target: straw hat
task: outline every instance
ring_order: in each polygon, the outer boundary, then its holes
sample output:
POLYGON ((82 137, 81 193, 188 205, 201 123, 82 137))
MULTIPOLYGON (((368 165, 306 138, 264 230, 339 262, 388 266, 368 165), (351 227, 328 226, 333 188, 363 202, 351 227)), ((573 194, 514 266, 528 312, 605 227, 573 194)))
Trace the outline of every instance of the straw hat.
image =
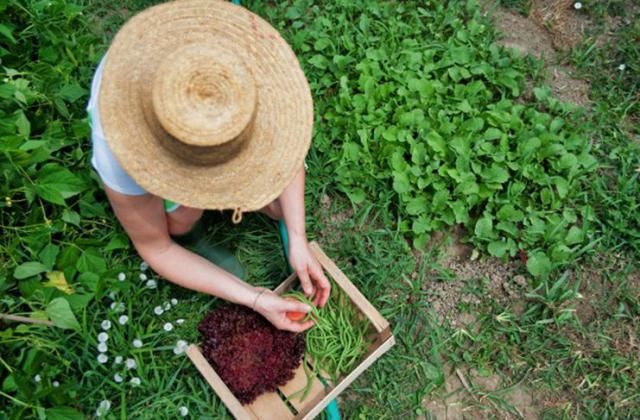
POLYGON ((99 98, 100 117, 106 139, 116 158, 131 177, 149 192, 184 205, 205 209, 235 209, 234 219, 238 219, 242 212, 260 209, 279 196, 300 169, 310 145, 313 121, 313 104, 308 83, 294 53, 286 42, 270 24, 242 7, 218 0, 185 0, 169 2, 149 8, 130 19, 117 33, 107 53, 99 98))

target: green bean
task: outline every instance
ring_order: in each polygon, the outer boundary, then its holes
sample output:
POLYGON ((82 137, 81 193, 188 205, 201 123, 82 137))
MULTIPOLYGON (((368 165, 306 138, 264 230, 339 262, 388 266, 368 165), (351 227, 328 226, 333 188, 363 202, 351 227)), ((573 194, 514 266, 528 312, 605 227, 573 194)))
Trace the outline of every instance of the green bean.
POLYGON ((331 296, 324 308, 320 309, 313 307, 312 302, 300 292, 294 291, 286 294, 312 306, 312 310, 307 319, 313 319, 314 325, 306 334, 306 346, 308 354, 313 358, 313 369, 309 372, 305 365, 305 371, 308 380, 306 386, 300 391, 303 395, 302 400, 306 397, 312 384, 311 378, 320 374, 321 369, 330 375, 332 381, 336 382, 340 376, 350 371, 354 365, 364 354, 367 348, 365 335, 369 327, 369 321, 361 318, 358 312, 344 292, 337 287, 333 287, 331 296))

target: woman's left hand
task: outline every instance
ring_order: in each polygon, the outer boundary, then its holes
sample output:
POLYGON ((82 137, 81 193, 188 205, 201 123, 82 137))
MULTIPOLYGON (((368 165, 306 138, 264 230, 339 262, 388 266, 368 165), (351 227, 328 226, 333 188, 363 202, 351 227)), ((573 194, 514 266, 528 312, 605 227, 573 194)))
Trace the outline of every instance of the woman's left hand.
POLYGON ((328 300, 330 295, 330 283, 324 274, 321 266, 310 250, 307 241, 303 239, 299 241, 291 240, 289 248, 289 261, 292 268, 295 272, 300 280, 304 293, 313 299, 314 305, 320 307, 324 306, 328 300))

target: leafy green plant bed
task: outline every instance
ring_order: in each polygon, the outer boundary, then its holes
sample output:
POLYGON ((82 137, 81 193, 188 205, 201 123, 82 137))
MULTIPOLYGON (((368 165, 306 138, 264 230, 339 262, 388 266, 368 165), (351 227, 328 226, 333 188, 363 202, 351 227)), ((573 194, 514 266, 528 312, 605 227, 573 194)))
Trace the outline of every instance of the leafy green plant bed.
POLYGON ((407 233, 417 248, 423 248, 432 233, 460 223, 465 227, 471 244, 497 257, 513 257, 525 252, 531 274, 546 275, 554 266, 566 264, 578 252, 590 233, 591 207, 578 199, 586 174, 594 170, 597 162, 591 154, 588 134, 581 125, 581 113, 551 97, 549 89, 534 87, 531 103, 522 100, 527 78, 526 62, 512 56, 495 43, 495 34, 482 17, 476 0, 447 2, 404 2, 400 3, 338 2, 328 6, 335 19, 324 19, 313 2, 300 2, 286 10, 293 25, 310 29, 290 35, 295 48, 304 52, 301 60, 313 82, 315 95, 324 99, 318 110, 316 149, 332 157, 338 187, 356 204, 373 201, 391 202, 401 231, 407 233))

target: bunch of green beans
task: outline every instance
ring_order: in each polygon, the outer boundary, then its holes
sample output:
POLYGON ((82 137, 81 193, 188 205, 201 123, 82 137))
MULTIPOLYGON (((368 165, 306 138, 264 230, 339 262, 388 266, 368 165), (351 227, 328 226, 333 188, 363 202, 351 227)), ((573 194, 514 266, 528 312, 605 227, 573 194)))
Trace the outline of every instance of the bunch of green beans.
POLYGON ((312 310, 309 316, 316 324, 306 332, 306 350, 312 361, 313 371, 308 370, 305 362, 305 371, 307 375, 307 384, 303 391, 302 401, 310 389, 313 377, 324 373, 328 374, 331 381, 335 384, 340 376, 350 371, 366 352, 369 344, 366 339, 369 323, 367 319, 361 316, 344 292, 339 287, 332 287, 332 295, 324 308, 315 308, 310 300, 300 292, 293 291, 284 295, 288 297, 293 297, 311 306, 312 310))

